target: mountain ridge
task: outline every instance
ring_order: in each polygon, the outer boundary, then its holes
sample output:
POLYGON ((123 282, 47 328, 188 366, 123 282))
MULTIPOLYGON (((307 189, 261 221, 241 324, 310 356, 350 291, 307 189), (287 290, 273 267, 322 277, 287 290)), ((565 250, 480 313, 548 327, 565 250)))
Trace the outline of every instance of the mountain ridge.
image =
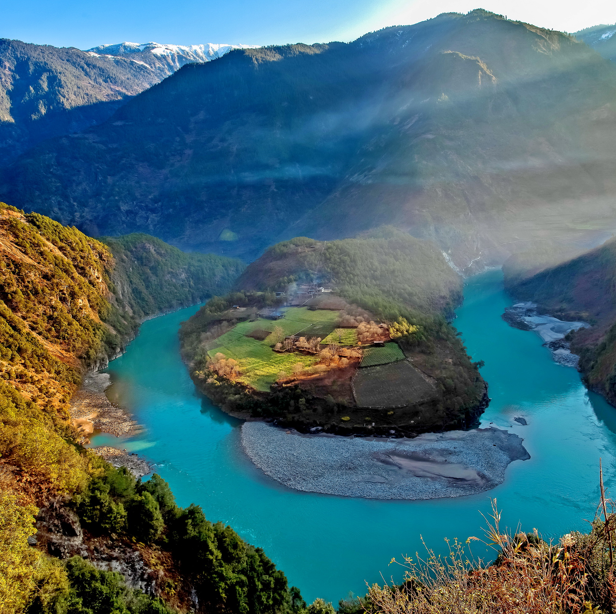
POLYGON ((349 237, 385 224, 393 224, 418 237, 434 240, 459 269, 496 264, 549 234, 572 243, 589 241, 614 218, 614 206, 608 197, 613 186, 616 68, 571 36, 508 20, 485 11, 474 11, 468 15, 446 14, 413 26, 393 27, 365 35, 353 42, 234 50, 212 63, 184 66, 174 75, 130 101, 102 126, 43 144, 1 174, 0 193, 14 202, 40 202, 44 213, 95 235, 147 232, 183 248, 253 258, 274 242, 303 234, 320 240, 349 237), (104 203, 118 215, 100 215, 104 203))

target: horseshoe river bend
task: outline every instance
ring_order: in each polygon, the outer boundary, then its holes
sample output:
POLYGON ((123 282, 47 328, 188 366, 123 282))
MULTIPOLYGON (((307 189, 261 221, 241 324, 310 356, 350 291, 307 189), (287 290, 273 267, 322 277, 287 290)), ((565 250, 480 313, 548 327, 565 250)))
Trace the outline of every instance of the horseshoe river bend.
POLYGON ((504 483, 482 494, 450 499, 419 501, 394 501, 339 497, 290 490, 261 472, 246 456, 240 442, 241 422, 225 415, 197 392, 179 355, 178 326, 197 310, 196 306, 146 321, 124 355, 109 364, 113 385, 106 391, 111 400, 128 409, 145 429, 136 437, 121 441, 105 434, 94 437, 93 445, 116 445, 141 454, 156 465, 155 471, 170 483, 179 505, 200 504, 209 520, 227 523, 249 542, 261 548, 288 577, 290 585, 298 586, 308 603, 318 596, 335 603, 350 593, 364 595, 367 583, 402 578, 402 569, 389 561, 425 551, 422 541, 437 552, 446 552, 446 539, 479 537, 493 497, 503 512, 502 523, 513 530, 531 531, 536 528, 547 539, 575 530, 586 531, 599 498, 599 458, 603 463, 607 490, 615 490, 616 409, 584 387, 576 370, 556 363, 536 332, 513 329, 500 316, 512 301, 504 291, 501 271, 490 271, 467 280, 464 300, 454 323, 474 360, 484 360, 483 375, 489 385, 491 403, 482 417, 482 427, 493 426, 519 435, 532 458, 514 462, 507 468, 504 483), (522 416, 529 424, 521 425, 513 418, 522 416))

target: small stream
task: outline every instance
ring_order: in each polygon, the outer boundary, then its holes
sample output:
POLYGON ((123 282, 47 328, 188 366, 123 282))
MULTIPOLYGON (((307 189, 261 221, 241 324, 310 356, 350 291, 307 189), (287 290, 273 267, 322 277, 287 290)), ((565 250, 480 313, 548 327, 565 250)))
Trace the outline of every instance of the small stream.
POLYGON ((574 530, 586 530, 599 497, 598 468, 602 457, 607 489, 614 489, 614 455, 616 451, 616 409, 585 389, 576 370, 556 364, 538 334, 509 327, 500 316, 512 302, 504 292, 501 271, 491 271, 468 280, 465 289, 465 301, 454 322, 474 360, 486 361, 482 373, 489 384, 492 401, 481 423, 503 428, 522 436, 532 459, 510 464, 504 484, 482 495, 430 501, 380 501, 346 498, 291 491, 266 476, 253 466, 240 448, 240 422, 228 417, 197 393, 180 358, 177 333, 180 322, 189 318, 198 308, 193 307, 145 322, 137 339, 108 367, 115 384, 107 391, 110 398, 131 410, 146 429, 138 438, 122 441, 101 434, 93 443, 119 445, 141 453, 157 464, 156 471, 170 483, 180 505, 200 504, 209 519, 229 524, 247 541, 262 548, 286 574, 290 583, 299 587, 308 602, 319 596, 335 603, 352 592, 364 595, 368 583, 402 577, 401 567, 389 564, 392 558, 424 551, 421 540, 437 551, 445 551, 444 538, 480 537, 483 520, 480 513, 488 514, 492 496, 503 511, 503 522, 513 530, 538 531, 549 538, 574 530), (523 417, 529 424, 523 427, 513 419, 523 417))

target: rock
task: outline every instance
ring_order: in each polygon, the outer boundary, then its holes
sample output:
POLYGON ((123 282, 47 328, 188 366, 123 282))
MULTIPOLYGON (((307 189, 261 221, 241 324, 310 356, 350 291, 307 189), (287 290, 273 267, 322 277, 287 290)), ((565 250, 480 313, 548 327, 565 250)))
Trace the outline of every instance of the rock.
POLYGON ((526 426, 528 423, 526 419, 522 417, 515 417, 514 420, 520 424, 526 426))
POLYGON ((153 472, 154 466, 145 459, 134 453, 130 453, 123 449, 114 448, 109 446, 101 446, 101 447, 91 449, 108 462, 115 467, 125 467, 137 478, 141 478, 153 472))

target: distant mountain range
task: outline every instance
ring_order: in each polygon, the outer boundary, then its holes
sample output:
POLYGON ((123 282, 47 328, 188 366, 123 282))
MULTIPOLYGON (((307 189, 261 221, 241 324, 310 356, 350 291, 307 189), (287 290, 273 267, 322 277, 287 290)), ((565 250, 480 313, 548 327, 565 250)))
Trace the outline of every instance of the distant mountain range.
POLYGON ((211 63, 184 66, 171 77, 128 101, 105 124, 38 145, 1 173, 0 197, 20 207, 35 206, 45 214, 97 236, 138 231, 152 234, 183 248, 237 255, 251 260, 274 242, 302 234, 325 240, 351 236, 388 223, 419 237, 434 240, 460 270, 502 262, 508 255, 549 239, 577 247, 591 245, 616 227, 616 66, 574 38, 479 10, 466 15, 448 14, 411 26, 386 28, 350 43, 238 49, 211 63))
POLYGON ((45 45, 36 45, 0 38, 0 165, 5 165, 40 141, 57 136, 74 133, 102 122, 112 115, 126 99, 143 91, 167 77, 188 62, 205 62, 219 57, 237 46, 227 45, 200 45, 185 47, 152 43, 141 45, 126 43, 118 45, 104 45, 88 52, 72 48, 57 48, 45 45))
POLYGON ((576 32, 574 35, 577 39, 582 41, 600 53, 603 57, 616 62, 616 24, 611 25, 599 25, 576 32))
POLYGON ((91 55, 102 56, 123 57, 138 62, 143 62, 154 70, 165 72, 164 76, 168 76, 183 66, 188 63, 204 63, 221 57, 233 49, 250 48, 246 45, 213 44, 211 43, 186 46, 166 44, 161 44, 153 42, 141 44, 128 42, 102 45, 88 50, 91 55))

